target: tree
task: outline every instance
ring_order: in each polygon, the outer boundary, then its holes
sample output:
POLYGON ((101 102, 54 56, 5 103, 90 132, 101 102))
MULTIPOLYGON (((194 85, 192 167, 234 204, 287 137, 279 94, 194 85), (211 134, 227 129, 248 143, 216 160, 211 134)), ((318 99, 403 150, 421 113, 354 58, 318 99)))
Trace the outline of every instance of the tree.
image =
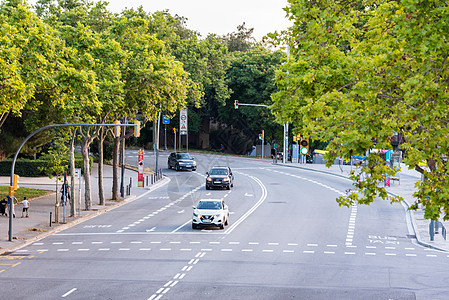
MULTIPOLYGON (((366 155, 372 148, 387 149, 391 147, 390 140, 395 132, 403 135, 405 140, 401 147, 405 152, 404 164, 422 173, 428 179, 416 186, 414 210, 421 202, 425 211, 425 217, 436 221, 443 212, 445 220, 449 219, 449 195, 447 154, 449 149, 447 139, 449 135, 448 118, 448 93, 449 73, 447 61, 449 50, 448 37, 449 29, 445 24, 449 13, 446 3, 438 1, 384 1, 290 1, 286 11, 295 24, 285 32, 270 34, 275 43, 285 43, 290 46, 291 56, 276 76, 280 91, 273 95, 273 110, 278 120, 293 122, 301 131, 321 140, 329 141, 328 164, 338 157, 348 158, 352 155, 366 155), (420 162, 426 162, 426 168, 420 167, 420 162)), ((354 190, 345 197, 339 197, 338 202, 342 205, 349 205, 354 203, 369 204, 377 197, 399 202, 399 197, 389 196, 382 184, 384 174, 391 176, 398 171, 387 167, 379 155, 369 155, 361 170, 352 174, 354 190)))
MULTIPOLYGON (((245 52, 236 51, 231 53, 230 58, 230 66, 226 73, 227 84, 232 91, 231 98, 227 101, 226 106, 218 108, 218 113, 220 122, 226 124, 231 124, 233 128, 242 132, 245 145, 235 145, 233 152, 242 154, 247 152, 257 141, 258 134, 265 129, 265 141, 272 142, 283 138, 280 136, 276 136, 276 132, 279 127, 269 109, 262 107, 252 107, 240 106, 237 111, 234 107, 234 101, 237 100, 241 103, 272 105, 271 96, 277 89, 275 83, 275 72, 285 54, 280 51, 273 52, 261 46, 256 46, 245 52)), ((224 141, 227 145, 231 146, 230 141, 224 141)))

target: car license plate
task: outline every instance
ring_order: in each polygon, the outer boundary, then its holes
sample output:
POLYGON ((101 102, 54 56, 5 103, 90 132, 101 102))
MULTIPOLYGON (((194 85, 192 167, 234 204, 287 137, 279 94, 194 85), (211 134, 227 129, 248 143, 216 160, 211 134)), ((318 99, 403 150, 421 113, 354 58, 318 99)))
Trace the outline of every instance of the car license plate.
POLYGON ((211 221, 209 220, 203 220, 203 223, 211 223, 211 221))
POLYGON ((217 184, 221 183, 221 181, 214 181, 215 184, 217 184))

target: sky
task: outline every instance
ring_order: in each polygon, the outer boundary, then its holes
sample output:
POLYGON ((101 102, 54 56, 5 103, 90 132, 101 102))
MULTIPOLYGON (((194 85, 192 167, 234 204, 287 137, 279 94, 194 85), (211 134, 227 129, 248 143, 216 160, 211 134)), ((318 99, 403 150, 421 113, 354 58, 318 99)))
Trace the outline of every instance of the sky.
MULTIPOLYGON (((237 26, 245 22, 246 28, 254 28, 254 36, 259 42, 267 33, 288 28, 289 22, 285 16, 285 11, 282 9, 287 6, 287 0, 227 0, 223 1, 211 0, 134 0, 130 1, 118 0, 109 0, 109 10, 117 13, 121 12, 124 8, 135 8, 142 6, 146 12, 152 12, 169 9, 170 14, 182 16, 187 18, 187 28, 197 31, 204 37, 209 33, 215 33, 221 35, 237 31, 237 26)), ((37 0, 29 0, 28 3, 34 4, 37 0)))

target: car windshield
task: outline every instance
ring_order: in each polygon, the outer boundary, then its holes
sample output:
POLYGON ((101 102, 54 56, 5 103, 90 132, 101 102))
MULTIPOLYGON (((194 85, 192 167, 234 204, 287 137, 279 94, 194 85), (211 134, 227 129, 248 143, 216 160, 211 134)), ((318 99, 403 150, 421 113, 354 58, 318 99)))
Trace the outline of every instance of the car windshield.
POLYGON ((227 169, 211 169, 209 174, 212 175, 228 175, 228 173, 227 169))
POLYGON ((198 204, 197 209, 215 209, 217 210, 222 209, 222 205, 220 201, 200 201, 198 204))
POLYGON ((187 153, 179 153, 181 154, 177 154, 177 159, 191 159, 190 155, 187 153))

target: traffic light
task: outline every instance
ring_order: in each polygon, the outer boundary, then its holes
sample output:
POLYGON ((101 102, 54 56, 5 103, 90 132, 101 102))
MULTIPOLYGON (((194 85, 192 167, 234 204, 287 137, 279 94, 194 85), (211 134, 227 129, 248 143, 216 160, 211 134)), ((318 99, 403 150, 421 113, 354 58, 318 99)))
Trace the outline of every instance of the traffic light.
POLYGON ((262 140, 262 134, 259 134, 259 140, 262 140))
POLYGON ((293 142, 296 142, 297 141, 297 137, 295 136, 293 136, 293 142))
POLYGON ((173 132, 176 133, 177 130, 174 126, 173 128, 173 132))
MULTIPOLYGON (((121 132, 121 126, 115 126, 114 131, 115 136, 118 137, 120 136, 121 132)), ((121 124, 120 121, 116 120, 115 122, 114 120, 114 124, 121 124)))
POLYGON ((15 191, 16 190, 20 187, 18 186, 19 180, 19 175, 14 174, 13 177, 13 186, 10 186, 9 189, 9 196, 12 197, 14 195, 15 191))
POLYGON ((309 138, 301 138, 300 145, 300 153, 303 155, 307 155, 309 152, 309 138))
POLYGON ((134 136, 136 137, 140 137, 140 128, 141 122, 136 120, 135 122, 134 120, 134 124, 136 125, 134 128, 134 136))
POLYGON ((264 130, 262 130, 261 138, 264 139, 264 130))
POLYGON ((239 101, 237 100, 235 100, 234 105, 235 109, 238 109, 239 101))

